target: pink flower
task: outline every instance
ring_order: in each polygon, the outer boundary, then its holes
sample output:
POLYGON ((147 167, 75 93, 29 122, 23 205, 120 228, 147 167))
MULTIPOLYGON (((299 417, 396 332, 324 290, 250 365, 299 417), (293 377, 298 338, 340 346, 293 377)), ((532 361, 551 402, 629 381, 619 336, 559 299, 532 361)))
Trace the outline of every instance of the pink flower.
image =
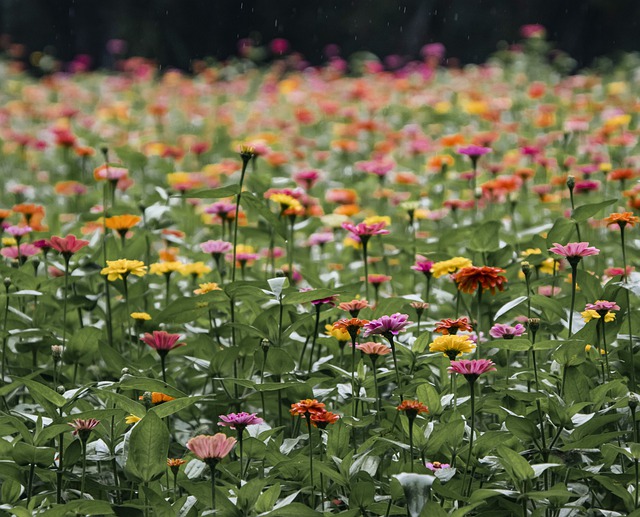
POLYGON ((91 432, 100 422, 99 420, 91 418, 92 419, 76 419, 68 424, 70 426, 75 430, 71 433, 75 436, 78 436, 81 440, 86 441, 88 438, 91 432))
POLYGON ((563 290, 559 287, 555 287, 547 285, 546 286, 542 286, 538 287, 538 294, 548 297, 552 297, 560 293, 563 290))
POLYGON ((492 337, 496 338, 512 339, 520 336, 524 333, 526 329, 523 325, 518 323, 513 327, 508 325, 502 324, 496 324, 491 328, 489 333, 492 337))
POLYGON ((34 245, 30 243, 25 243, 19 245, 19 251, 17 246, 5 247, 0 250, 0 254, 6 258, 13 260, 18 260, 19 256, 23 262, 29 257, 33 256, 39 253, 41 249, 34 245))
POLYGON ((482 359, 466 360, 452 361, 448 370, 451 373, 456 373, 464 375, 467 380, 472 383, 482 374, 492 371, 496 371, 495 365, 492 360, 482 359))
POLYGON ((469 156, 473 161, 474 157, 476 159, 483 155, 490 153, 493 150, 490 148, 481 146, 473 145, 462 147, 457 150, 458 153, 469 156))
POLYGON ((377 356, 386 355, 392 352, 391 348, 386 345, 381 343, 371 342, 364 342, 366 343, 357 344, 356 348, 365 354, 372 356, 377 356))
POLYGON ((379 235, 390 234, 389 230, 385 230, 386 222, 381 222, 372 224, 360 223, 356 225, 352 223, 348 222, 344 222, 341 226, 346 230, 350 232, 357 237, 363 238, 363 237, 367 238, 367 239, 373 235, 379 235))
POLYGON ((232 243, 220 240, 210 240, 199 244, 203 252, 208 253, 215 255, 223 254, 231 251, 233 246, 232 243))
POLYGON ((443 469, 450 468, 450 464, 442 463, 435 461, 437 462, 427 462, 425 465, 426 468, 434 472, 438 470, 443 469))
POLYGON ((6 228, 5 231, 11 236, 16 238, 20 238, 34 230, 29 226, 21 226, 13 225, 6 228))
POLYGON ((220 415, 219 417, 222 422, 218 425, 224 426, 228 426, 232 429, 241 431, 250 425, 255 425, 264 423, 263 418, 257 417, 257 413, 251 413, 242 412, 238 413, 231 413, 227 415, 220 415))
POLYGON ((141 340, 162 355, 167 353, 175 348, 187 345, 185 343, 176 343, 181 338, 180 334, 171 334, 165 331, 153 331, 152 335, 147 332, 141 340))
POLYGON ((200 435, 190 439, 185 446, 198 457, 208 463, 208 460, 214 460, 214 462, 227 456, 237 442, 235 438, 229 437, 222 433, 218 433, 212 436, 208 435, 200 435))
POLYGON ((413 270, 424 273, 425 275, 430 276, 431 274, 434 261, 429 260, 425 257, 421 255, 417 255, 415 264, 410 268, 413 270))
POLYGON ((599 254, 600 250, 594 247, 590 247, 588 242, 580 242, 576 243, 569 243, 565 246, 555 243, 553 247, 548 250, 557 255, 564 257, 568 260, 572 267, 575 267, 583 257, 599 254))
POLYGON ((50 240, 50 247, 62 254, 66 258, 68 258, 75 253, 89 244, 89 241, 78 239, 72 234, 70 234, 65 237, 52 236, 50 240))
POLYGON ((381 335, 389 339, 405 330, 409 322, 408 321, 409 316, 405 314, 396 313, 390 316, 385 315, 377 319, 369 321, 364 327, 363 337, 368 337, 372 335, 381 335))
POLYGON ((590 303, 585 305, 585 310, 594 310, 598 312, 598 313, 603 312, 605 315, 608 311, 613 310, 617 311, 621 309, 616 303, 604 300, 598 300, 592 304, 590 303))

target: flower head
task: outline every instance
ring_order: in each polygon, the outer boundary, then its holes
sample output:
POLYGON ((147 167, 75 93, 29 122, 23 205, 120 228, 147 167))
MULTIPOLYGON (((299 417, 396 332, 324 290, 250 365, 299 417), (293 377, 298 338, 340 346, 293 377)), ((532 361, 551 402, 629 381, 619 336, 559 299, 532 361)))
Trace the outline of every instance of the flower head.
POLYGON ((367 224, 363 222, 356 225, 352 223, 348 222, 341 223, 343 228, 351 233, 363 243, 367 242, 370 237, 374 235, 379 235, 390 234, 389 230, 384 229, 387 223, 383 221, 371 224, 367 224))
POLYGON ((349 302, 344 302, 339 304, 338 308, 343 311, 349 312, 352 318, 357 318, 360 311, 368 307, 369 307, 368 301, 363 299, 355 299, 349 302))
POLYGON ((429 346, 430 352, 441 352, 452 361, 454 361, 456 357, 464 353, 469 353, 475 350, 476 346, 467 335, 444 335, 436 338, 434 340, 429 346))
POLYGON ((549 251, 567 259, 572 266, 576 266, 583 257, 595 255, 599 254, 600 250, 597 248, 589 246, 589 242, 579 242, 577 243, 569 243, 565 246, 555 243, 553 247, 549 249, 549 251))
POLYGON ((606 311, 602 316, 600 312, 592 309, 588 309, 580 313, 585 323, 589 322, 593 319, 599 319, 604 316, 604 322, 606 323, 611 322, 615 320, 615 313, 610 311, 606 311))
POLYGON ((140 216, 133 215, 129 214, 120 215, 109 217, 105 219, 105 226, 110 229, 115 230, 120 236, 124 237, 129 230, 136 225, 142 220, 140 216))
POLYGON ((390 347, 382 343, 372 342, 359 343, 361 344, 356 345, 356 348, 365 354, 376 358, 380 356, 389 354, 392 351, 390 347))
POLYGON ((390 316, 385 315, 377 319, 369 321, 364 327, 364 337, 368 337, 372 335, 382 335, 388 339, 392 339, 396 335, 405 330, 407 325, 409 324, 408 320, 409 316, 405 314, 396 313, 390 316))
POLYGON ((52 236, 49 242, 50 247, 61 253, 66 259, 72 255, 89 244, 89 241, 78 239, 74 235, 70 234, 65 237, 52 236))
POLYGON ((428 407, 420 402, 416 400, 403 400, 400 405, 398 405, 396 409, 404 412, 411 422, 416 418, 418 414, 423 413, 428 413, 428 407))
POLYGON ((222 290, 221 289, 217 283, 213 282, 206 282, 208 283, 199 284, 199 288, 194 290, 194 294, 199 295, 205 294, 213 291, 220 290, 222 290))
POLYGON ((144 321, 148 321, 152 319, 151 315, 145 312, 134 312, 130 314, 130 317, 135 320, 140 322, 144 321))
POLYGON ((429 260, 425 257, 421 255, 417 255, 415 263, 411 268, 411 269, 422 273, 428 276, 431 276, 433 272, 433 267, 436 262, 429 260))
POLYGON ((356 337, 360 332, 362 328, 370 322, 370 321, 356 318, 352 318, 350 319, 342 319, 338 321, 333 324, 333 328, 343 330, 347 332, 353 341, 355 341, 356 337))
POLYGON ((171 334, 165 331, 153 331, 153 334, 145 333, 144 337, 140 339, 160 354, 165 354, 174 349, 186 345, 186 343, 178 343, 177 341, 181 338, 181 334, 171 334))
POLYGON ((212 436, 210 435, 201 435, 191 438, 185 446, 199 458, 210 465, 227 456, 237 442, 236 438, 228 437, 222 433, 218 433, 212 436))
POLYGON ((305 417, 309 416, 326 411, 324 403, 319 402, 315 399, 305 399, 291 405, 290 414, 295 416, 296 415, 305 417))
POLYGON ((496 338, 512 339, 520 336, 524 333, 526 329, 523 325, 518 323, 514 327, 504 324, 496 324, 491 328, 489 333, 492 337, 496 338))
POLYGON ((201 248, 203 252, 212 254, 213 255, 220 255, 232 251, 233 247, 232 243, 226 241, 220 240, 210 240, 200 244, 200 248, 201 248))
POLYGON ((466 360, 452 361, 448 371, 451 373, 458 373, 464 375, 467 380, 472 383, 482 374, 496 370, 495 365, 491 360, 483 359, 476 359, 472 360, 466 360))
POLYGON ((88 439, 91 432, 100 422, 99 420, 91 418, 92 419, 76 419, 68 424, 75 430, 71 433, 75 436, 78 436, 82 441, 86 441, 88 439))
POLYGON ((328 425, 336 422, 341 417, 337 414, 333 413, 329 411, 320 412, 311 414, 310 419, 311 423, 316 427, 320 429, 325 429, 328 425))
POLYGON ((455 273, 452 277, 457 284, 460 291, 468 293, 473 293, 480 288, 484 291, 489 289, 494 295, 496 288, 500 291, 504 290, 503 284, 508 280, 501 274, 506 272, 501 268, 485 266, 481 267, 471 266, 462 269, 455 273))
POLYGON ((250 425, 255 425, 264 423, 263 418, 257 417, 257 413, 251 413, 242 412, 238 413, 231 413, 227 415, 220 415, 219 419, 223 421, 218 425, 227 426, 235 430, 241 431, 250 425))
POLYGON ((440 333, 444 335, 455 335, 460 330, 468 332, 474 331, 472 327, 469 323, 468 317, 462 317, 454 320, 452 319, 443 319, 437 324, 435 328, 435 332, 440 333))
POLYGON ((425 467, 433 472, 435 472, 439 470, 444 469, 450 468, 450 464, 442 463, 436 461, 432 462, 426 462, 425 467))
POLYGON ((489 153, 493 150, 491 148, 475 145, 469 145, 464 147, 458 148, 457 152, 460 154, 466 155, 473 159, 473 158, 477 158, 489 153))
POLYGON ((445 261, 435 262, 432 266, 432 273, 435 278, 438 278, 446 274, 454 273, 456 271, 463 268, 472 266, 472 262, 468 259, 463 257, 454 257, 450 259, 445 261))
POLYGON ((619 311, 620 307, 614 302, 603 300, 598 300, 592 304, 586 304, 585 310, 594 310, 600 313, 605 313, 612 310, 619 311))
POLYGON ((627 225, 633 226, 640 222, 640 217, 634 216, 632 212, 625 212, 623 213, 613 213, 605 219, 607 226, 617 224, 621 229, 627 225))
POLYGON ((114 281, 117 279, 124 279, 130 274, 138 276, 145 276, 147 268, 142 261, 136 260, 119 259, 115 261, 107 261, 107 266, 101 270, 101 275, 107 275, 109 281, 114 281))

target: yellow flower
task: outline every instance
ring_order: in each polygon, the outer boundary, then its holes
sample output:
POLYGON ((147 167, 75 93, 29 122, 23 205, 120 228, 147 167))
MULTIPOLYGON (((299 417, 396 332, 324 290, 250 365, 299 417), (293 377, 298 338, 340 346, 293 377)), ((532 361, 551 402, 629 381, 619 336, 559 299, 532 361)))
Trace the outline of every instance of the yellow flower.
POLYGON ((270 196, 269 200, 279 204, 282 212, 291 208, 296 210, 303 209, 302 204, 295 198, 289 195, 281 193, 275 193, 270 196))
POLYGON ((554 262, 555 262, 553 258, 548 258, 546 259, 540 263, 539 267, 539 271, 544 274, 553 275, 554 271, 554 262))
POLYGON ((455 257, 448 260, 444 261, 437 262, 433 264, 432 271, 433 277, 438 278, 444 275, 449 273, 453 273, 458 270, 463 268, 472 266, 472 262, 468 259, 463 257, 455 257))
POLYGON ((149 273, 159 275, 170 274, 176 271, 179 271, 183 268, 184 264, 178 261, 170 261, 168 262, 162 262, 151 264, 149 273))
POLYGON ((15 238, 11 237, 5 237, 3 238, 2 239, 2 245, 5 246, 16 246, 17 244, 17 242, 15 238))
POLYGON ((134 424, 141 420, 141 418, 137 416, 133 415, 128 415, 125 419, 126 424, 131 425, 129 424, 134 424))
POLYGON ((208 293, 215 290, 221 290, 217 283, 213 282, 211 282, 207 283, 199 284, 199 289, 194 289, 194 294, 195 294, 199 295, 208 293))
POLYGON ((437 337, 429 346, 430 352, 441 352, 451 360, 455 360, 456 357, 464 353, 469 353, 475 350, 476 346, 467 335, 448 334, 437 337))
POLYGON ((109 281, 114 281, 118 279, 124 279, 130 274, 142 277, 146 274, 147 266, 146 267, 142 261, 136 260, 121 259, 113 261, 107 261, 107 266, 101 270, 101 275, 107 275, 109 281))
POLYGON ((351 340, 350 336, 347 330, 340 328, 334 328, 333 325, 325 325, 326 333, 327 334, 332 337, 339 341, 346 342, 351 340))
POLYGON ((524 258, 530 257, 528 256, 532 255, 538 255, 542 253, 540 248, 529 248, 521 252, 521 256, 524 258))
POLYGON ((387 216, 383 216, 375 215, 376 216, 372 216, 365 218, 363 222, 368 225, 370 225, 379 223, 384 222, 387 226, 391 226, 391 217, 387 216))
MULTIPOLYGON (((601 317, 596 310, 590 309, 592 310, 584 310, 581 314, 585 323, 587 323, 593 319, 598 319, 601 317)), ((604 319, 605 323, 611 322, 615 320, 615 312, 610 311, 605 314, 604 319)))
POLYGON ((210 273, 212 269, 203 262, 199 260, 199 262, 184 264, 180 270, 180 273, 185 276, 193 275, 195 277, 199 277, 205 274, 210 273))
POLYGON ((138 321, 147 321, 152 319, 150 315, 148 313, 144 312, 134 312, 130 314, 130 317, 138 321))

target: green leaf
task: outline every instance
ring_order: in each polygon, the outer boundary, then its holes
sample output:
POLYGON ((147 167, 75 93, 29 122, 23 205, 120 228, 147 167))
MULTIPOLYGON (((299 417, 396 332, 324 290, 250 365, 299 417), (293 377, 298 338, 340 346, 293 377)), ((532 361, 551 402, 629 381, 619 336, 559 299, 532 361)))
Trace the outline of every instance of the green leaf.
POLYGON ((365 509, 374 502, 375 492, 375 486, 372 482, 360 481, 362 482, 357 482, 352 485, 349 499, 350 505, 363 509, 365 509))
POLYGON ((440 396, 435 388, 430 383, 423 383, 416 390, 416 396, 417 400, 425 404, 429 409, 429 413, 432 415, 440 415, 442 412, 442 408, 440 396))
POLYGON ((562 304, 558 301, 541 295, 533 295, 531 298, 532 307, 542 309, 547 315, 549 320, 560 319, 567 318, 562 304))
POLYGON ((622 484, 606 476, 602 475, 597 475, 592 478, 597 481, 606 489, 621 499, 624 503, 628 511, 633 510, 635 506, 633 496, 626 489, 622 484))
POLYGON ((547 248, 551 248, 556 243, 562 244, 568 242, 572 234, 575 230, 575 226, 573 222, 565 218, 561 218, 556 221, 551 229, 548 233, 546 241, 547 248))
POLYGON ((8 504, 13 504, 19 500, 21 494, 22 488, 21 484, 14 479, 8 478, 3 480, 2 486, 0 490, 0 499, 3 503, 8 504))
POLYGON ((137 377, 126 375, 120 383, 120 388, 124 390, 129 389, 139 390, 153 392, 160 392, 176 398, 186 397, 187 395, 183 392, 172 386, 160 380, 141 377, 137 377))
POLYGON ((168 501, 161 495, 148 486, 143 486, 144 495, 149 504, 153 509, 153 515, 157 517, 175 517, 175 512, 168 501))
POLYGON ((505 421, 505 424, 508 430, 525 443, 530 443, 534 438, 537 439, 540 435, 540 431, 534 423, 525 418, 508 415, 505 421))
POLYGON ((519 305, 523 302, 527 300, 527 296, 520 296, 503 305, 495 314, 493 319, 497 321, 500 317, 519 305))
POLYGON ((146 412, 144 405, 132 400, 124 395, 106 390, 98 389, 94 389, 98 394, 110 400, 118 407, 124 410, 128 413, 141 418, 145 416, 146 412))
POLYGON ((44 468, 50 466, 53 462, 55 454, 55 449, 51 447, 37 447, 21 441, 14 444, 12 454, 13 460, 19 465, 25 466, 33 464, 44 468))
POLYGON ((511 490, 493 489, 477 489, 473 491, 469 500, 469 503, 473 504, 493 497, 500 496, 513 498, 518 497, 519 493, 511 490))
POLYGON ((304 504, 300 503, 293 503, 277 509, 269 513, 264 517, 322 517, 323 514, 312 509, 308 506, 304 504))
POLYGON ((501 229, 501 222, 497 221, 488 221, 478 226, 471 236, 471 241, 468 248, 474 251, 483 252, 489 252, 496 251, 500 246, 500 242, 499 233, 501 229))
POLYGON ((63 505, 59 505, 43 513, 42 515, 48 517, 66 517, 70 515, 98 516, 103 515, 114 515, 115 513, 107 501, 93 500, 75 500, 63 505))
POLYGON ((44 408, 50 417, 54 418, 58 416, 57 409, 64 407, 66 405, 67 401, 62 395, 42 384, 33 380, 22 378, 15 378, 26 386, 34 400, 44 408))
POLYGON ((506 472, 517 485, 524 481, 535 478, 535 473, 533 469, 525 459, 520 454, 505 446, 501 446, 496 449, 501 459, 501 463, 506 472))
POLYGON ((607 207, 619 201, 618 199, 611 199, 602 202, 584 205, 576 208, 572 215, 572 219, 576 222, 580 223, 587 221, 591 217, 595 215, 602 210, 607 207))
POLYGON ((192 297, 185 297, 174 300, 162 311, 152 319, 166 323, 180 324, 192 322, 202 316, 207 315, 209 310, 217 309, 221 303, 228 303, 228 298, 223 290, 212 291, 203 295, 192 297))
POLYGON ((288 305, 309 303, 312 301, 331 297, 341 293, 341 290, 321 288, 310 291, 289 293, 285 293, 283 300, 283 305, 288 305))
POLYGON ((284 221, 273 213, 264 199, 260 199, 253 193, 244 192, 241 198, 241 205, 248 209, 247 210, 256 212, 263 217, 266 221, 272 225, 276 232, 285 240, 288 238, 288 232, 284 221))
POLYGON ((531 348, 532 344, 528 339, 524 338, 515 338, 513 339, 499 339, 491 341, 485 345, 490 347, 495 348, 502 350, 519 351, 526 351, 531 348))
POLYGON ((169 444, 169 432, 164 421, 150 410, 133 428, 130 436, 128 454, 125 469, 141 482, 150 482, 164 474, 165 470, 169 444))
POLYGON ((92 355, 98 351, 99 344, 99 340, 102 336, 102 331, 94 327, 85 327, 75 331, 69 340, 66 346, 63 357, 67 363, 73 363, 78 362, 82 359, 92 355))
POLYGON ((179 398, 175 400, 163 403, 150 409, 150 412, 154 412, 159 418, 164 418, 184 409, 198 402, 206 396, 193 396, 191 397, 187 397, 179 398))
POLYGON ((255 505, 255 509, 258 514, 264 513, 272 510, 281 492, 281 487, 280 483, 276 483, 260 495, 257 500, 255 505))
POLYGON ((215 199, 229 197, 237 195, 240 190, 239 185, 230 185, 226 186, 213 189, 208 189, 196 190, 188 192, 187 196, 188 198, 209 199, 215 199))

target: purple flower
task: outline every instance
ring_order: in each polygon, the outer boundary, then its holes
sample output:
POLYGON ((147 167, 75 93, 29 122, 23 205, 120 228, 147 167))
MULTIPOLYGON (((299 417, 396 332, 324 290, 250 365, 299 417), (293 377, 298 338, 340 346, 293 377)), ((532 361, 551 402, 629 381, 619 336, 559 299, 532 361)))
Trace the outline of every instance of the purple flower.
POLYGON ((425 465, 426 468, 434 472, 438 470, 443 469, 450 468, 450 464, 442 463, 435 461, 433 462, 427 462, 425 465))
POLYGON ((473 145, 462 147, 456 151, 460 154, 466 155, 473 159, 476 159, 481 156, 489 153, 492 151, 491 148, 481 146, 473 145))
POLYGON ((473 360, 467 360, 451 361, 449 369, 448 369, 450 373, 456 373, 464 375, 467 380, 472 384, 481 374, 496 370, 495 365, 491 360, 483 359, 473 360))
POLYGON ((434 262, 421 255, 417 255, 415 264, 410 268, 413 270, 424 273, 426 275, 431 275, 434 262))
POLYGON ((232 250, 232 243, 220 240, 210 240, 199 244, 203 252, 213 254, 221 254, 226 253, 232 250))
POLYGON ((585 311, 593 310, 597 312, 601 317, 605 315, 610 311, 617 311, 621 308, 614 302, 603 300, 598 300, 592 304, 590 303, 585 306, 585 311))
POLYGON ((17 238, 21 237, 33 231, 30 226, 23 226, 11 225, 4 230, 10 235, 17 238))
POLYGON ((408 321, 409 316, 405 314, 396 313, 390 316, 385 315, 377 319, 369 321, 364 327, 363 337, 368 337, 372 335, 381 335, 389 339, 405 330, 409 322, 408 321))
POLYGON ((347 222, 342 223, 342 228, 350 232, 354 235, 358 237, 369 237, 373 235, 377 235, 390 234, 389 230, 385 230, 386 222, 381 222, 372 224, 360 223, 356 225, 352 224, 354 223, 347 222))
POLYGON ((263 418, 257 417, 257 413, 251 413, 242 412, 238 413, 231 413, 227 415, 220 415, 219 419, 223 421, 218 425, 223 426, 227 426, 235 430, 241 431, 250 425, 255 425, 264 423, 263 418))
POLYGON ((498 339, 499 338, 510 339, 521 336, 526 330, 523 325, 518 323, 513 327, 508 325, 502 324, 496 324, 491 328, 489 333, 491 337, 498 339))

